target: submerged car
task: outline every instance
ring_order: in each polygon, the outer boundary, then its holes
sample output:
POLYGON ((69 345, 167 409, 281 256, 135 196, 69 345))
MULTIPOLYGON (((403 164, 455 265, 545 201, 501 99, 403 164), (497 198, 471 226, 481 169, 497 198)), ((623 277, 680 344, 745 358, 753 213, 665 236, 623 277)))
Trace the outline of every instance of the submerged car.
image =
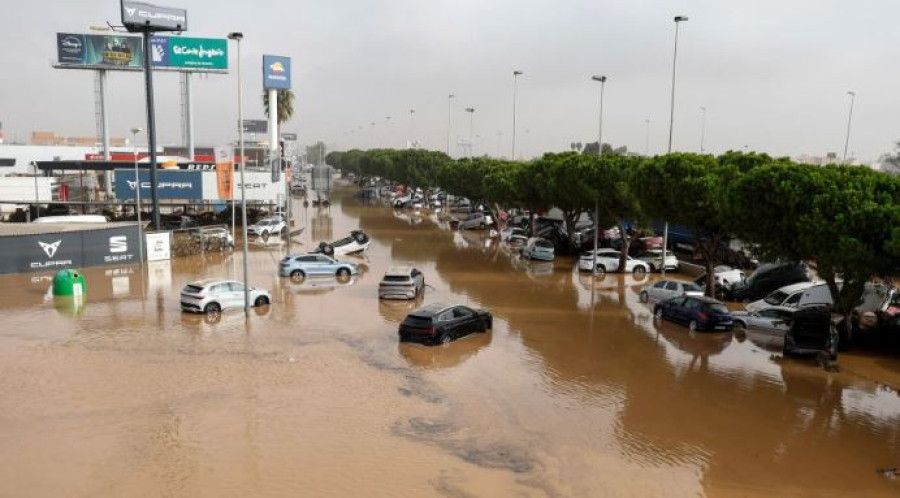
POLYGON ((596 251, 596 267, 594 267, 594 250, 588 251, 581 254, 578 264, 579 271, 593 271, 598 274, 602 274, 608 272, 617 272, 622 271, 637 274, 644 274, 648 272, 650 268, 646 262, 626 256, 626 263, 624 268, 620 270, 620 252, 612 249, 601 249, 596 251))
POLYGON ((659 301, 664 301, 676 297, 689 295, 692 296, 703 296, 703 290, 698 286, 689 282, 666 280, 662 280, 644 288, 639 295, 640 301, 647 304, 650 300, 659 301))
POLYGON ((285 256, 281 261, 279 267, 279 275, 283 277, 290 277, 296 279, 302 279, 307 277, 320 276, 327 276, 348 277, 359 273, 358 264, 347 261, 340 261, 324 254, 310 253, 306 254, 285 256))
POLYGON ((424 291, 425 285, 424 276, 420 271, 415 268, 409 267, 391 267, 386 273, 379 284, 378 295, 380 299, 415 299, 420 292, 424 291))
POLYGON ((360 253, 367 251, 371 243, 369 236, 360 230, 353 230, 348 237, 329 243, 325 242, 321 242, 314 253, 320 253, 331 256, 339 256, 360 253))
POLYGON ((231 248, 235 248, 234 239, 227 229, 218 227, 203 227, 192 230, 192 236, 201 246, 205 250, 231 248))
POLYGON ((722 303, 714 299, 702 296, 687 296, 674 298, 657 304, 654 308, 654 316, 658 319, 667 319, 674 322, 686 324, 691 331, 730 331, 733 327, 733 319, 727 307, 722 303))
MULTIPOLYGON (((243 308, 245 296, 243 283, 229 280, 209 279, 189 283, 182 289, 180 297, 181 310, 191 312, 216 313, 227 309, 243 308)), ((249 287, 249 302, 254 306, 265 306, 271 303, 271 296, 268 290, 249 287)))
POLYGON ((459 222, 459 230, 482 229, 482 230, 493 224, 493 218, 488 214, 481 212, 476 212, 471 214, 465 219, 459 222))
POLYGON ((795 283, 811 281, 809 269, 805 263, 799 262, 780 262, 761 265, 747 278, 734 284, 731 288, 727 289, 726 296, 732 300, 748 302, 760 299, 777 289, 795 283))
POLYGON ((415 341, 433 345, 440 344, 446 344, 457 338, 476 332, 485 332, 493 327, 493 316, 489 311, 472 309, 466 306, 441 303, 427 305, 409 314, 399 326, 400 341, 415 341))
POLYGON ((553 244, 545 239, 537 237, 533 237, 528 239, 521 251, 522 256, 529 259, 535 259, 545 261, 552 261, 555 257, 555 250, 553 244))
POLYGON ((831 313, 821 309, 802 309, 795 312, 792 317, 790 327, 785 336, 783 350, 784 355, 812 355, 825 354, 828 358, 834 360, 837 356, 839 341, 839 334, 831 313))
POLYGON ((753 311, 736 312, 732 313, 735 328, 758 331, 782 336, 787 332, 790 327, 791 320, 796 310, 795 308, 780 306, 772 306, 772 307, 760 309, 753 311))
POLYGON ((799 305, 801 298, 806 290, 815 285, 811 282, 800 282, 802 283, 793 284, 782 287, 772 292, 764 298, 744 305, 747 312, 756 312, 770 307, 779 306, 792 307, 796 308, 799 305))
POLYGON ((286 231, 286 223, 279 217, 273 217, 260 220, 254 224, 247 227, 247 232, 248 236, 268 237, 272 235, 280 234, 284 231, 286 231))
MULTIPOLYGON (((636 259, 643 261, 649 265, 650 271, 656 272, 660 270, 662 261, 662 249, 650 249, 637 254, 636 259)), ((678 271, 679 267, 679 261, 672 251, 667 250, 665 253, 665 264, 664 266, 666 271, 678 271)))
POLYGON ((510 226, 500 231, 501 240, 512 246, 519 245, 523 245, 527 243, 528 237, 526 230, 518 227, 510 226))

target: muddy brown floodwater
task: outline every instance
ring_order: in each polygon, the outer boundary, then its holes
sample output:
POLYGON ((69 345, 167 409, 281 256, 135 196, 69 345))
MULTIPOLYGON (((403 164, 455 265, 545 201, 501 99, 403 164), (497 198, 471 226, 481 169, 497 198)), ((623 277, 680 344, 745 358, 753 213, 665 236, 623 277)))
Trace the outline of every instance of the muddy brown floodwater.
POLYGON ((275 276, 282 246, 252 244, 251 283, 272 289, 274 304, 267 310, 225 313, 218 321, 179 312, 178 293, 186 281, 206 276, 230 277, 241 270, 240 255, 215 254, 152 264, 144 273, 133 267, 87 270, 88 295, 82 307, 47 297, 49 275, 0 276, 0 496, 364 496, 368 497, 573 496, 898 496, 900 481, 877 469, 900 467, 900 361, 861 353, 841 357, 842 372, 828 373, 810 362, 773 357, 761 339, 727 334, 694 334, 671 323, 656 323, 635 290, 657 277, 636 281, 630 276, 589 277, 574 272, 571 258, 548 264, 528 264, 483 233, 454 233, 432 213, 399 212, 357 200, 345 186, 330 209, 301 208, 303 249, 360 227, 374 238, 361 275, 347 282, 311 279, 299 284, 275 276), (495 330, 436 348, 397 343, 397 324, 414 306, 437 301, 455 301, 492 310, 495 330), (424 272, 429 289, 420 301, 380 303, 375 295, 380 275, 394 263, 412 264, 424 272))

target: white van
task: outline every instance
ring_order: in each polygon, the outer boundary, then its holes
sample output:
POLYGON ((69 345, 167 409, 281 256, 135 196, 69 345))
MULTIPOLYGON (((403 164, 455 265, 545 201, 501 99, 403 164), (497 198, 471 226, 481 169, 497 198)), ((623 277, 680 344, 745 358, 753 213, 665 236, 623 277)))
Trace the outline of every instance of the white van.
POLYGON ((753 313, 775 306, 798 307, 805 290, 817 285, 811 282, 801 282, 782 287, 772 292, 764 298, 750 303, 745 306, 746 311, 753 313))

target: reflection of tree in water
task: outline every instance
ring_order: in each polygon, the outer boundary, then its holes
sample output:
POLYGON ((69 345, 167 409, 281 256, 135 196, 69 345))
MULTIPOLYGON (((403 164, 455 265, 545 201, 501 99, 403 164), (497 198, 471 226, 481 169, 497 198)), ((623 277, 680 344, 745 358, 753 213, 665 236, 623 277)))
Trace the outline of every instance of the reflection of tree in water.
POLYGON ((310 219, 311 235, 313 242, 317 244, 322 241, 329 242, 333 241, 333 222, 329 208, 323 207, 316 207, 314 214, 310 219))

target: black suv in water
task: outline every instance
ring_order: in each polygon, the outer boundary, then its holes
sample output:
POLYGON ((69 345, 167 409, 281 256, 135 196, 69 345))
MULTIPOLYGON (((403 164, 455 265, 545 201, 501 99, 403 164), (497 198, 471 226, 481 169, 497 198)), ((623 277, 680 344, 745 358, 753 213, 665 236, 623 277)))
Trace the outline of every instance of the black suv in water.
POLYGON ((810 281, 809 269, 805 263, 799 262, 778 262, 761 265, 748 277, 744 280, 736 283, 729 289, 725 291, 727 298, 734 301, 747 302, 761 299, 773 291, 790 284, 810 281))
POLYGON ((483 310, 476 310, 465 306, 439 303, 425 306, 409 314, 399 327, 400 341, 420 341, 427 344, 446 344, 457 338, 473 332, 484 332, 492 328, 493 318, 491 313, 483 310))

